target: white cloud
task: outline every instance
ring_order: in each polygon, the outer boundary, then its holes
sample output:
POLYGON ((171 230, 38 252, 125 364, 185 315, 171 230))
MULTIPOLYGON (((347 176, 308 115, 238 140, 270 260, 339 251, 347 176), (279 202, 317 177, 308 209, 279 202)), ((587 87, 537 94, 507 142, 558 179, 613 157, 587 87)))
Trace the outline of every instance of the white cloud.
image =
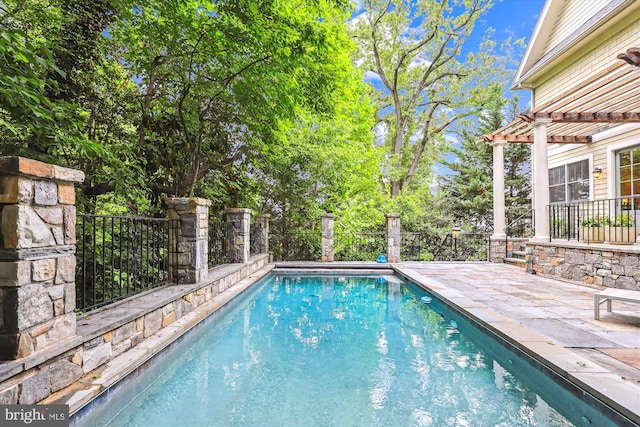
POLYGON ((429 65, 433 62, 429 60, 428 59, 421 56, 417 56, 412 59, 408 67, 409 69, 418 67, 420 68, 424 67, 425 68, 429 66, 429 65))
POLYGON ((365 22, 366 16, 364 11, 362 11, 358 13, 355 11, 354 12, 351 16, 347 22, 348 27, 352 30, 357 28, 357 27, 361 22, 365 22))
POLYGON ((418 130, 412 134, 409 139, 410 146, 411 145, 413 145, 417 143, 420 139, 422 135, 422 130, 418 130))
POLYGON ((454 144, 458 144, 460 143, 460 139, 458 135, 454 133, 453 133, 448 132, 443 134, 444 141, 449 145, 454 144))
POLYGON ((380 122, 374 127, 375 141, 375 145, 379 146, 383 146, 387 137, 388 131, 388 127, 386 123, 384 122, 380 122))
POLYGON ((379 75, 376 72, 372 71, 366 71, 364 74, 364 80, 367 81, 381 81, 381 79, 379 75))

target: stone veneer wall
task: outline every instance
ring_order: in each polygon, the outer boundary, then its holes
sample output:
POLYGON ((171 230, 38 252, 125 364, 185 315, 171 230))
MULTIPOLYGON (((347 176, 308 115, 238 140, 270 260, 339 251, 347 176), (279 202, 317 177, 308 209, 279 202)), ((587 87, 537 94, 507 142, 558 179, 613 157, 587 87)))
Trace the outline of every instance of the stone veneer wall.
POLYGON ((489 261, 496 263, 503 263, 505 258, 507 257, 507 248, 505 244, 505 238, 497 238, 491 237, 489 245, 489 261))
MULTIPOLYGON (((56 392, 63 393, 65 388, 82 379, 95 377, 92 372, 105 366, 110 360, 134 347, 202 304, 264 267, 268 261, 268 253, 253 256, 249 263, 222 266, 210 271, 208 283, 164 287, 123 301, 107 308, 90 313, 87 319, 79 318, 76 341, 65 346, 48 349, 16 361, 0 362, 0 404, 15 404, 52 403, 57 401, 56 392)), ((97 389, 88 391, 93 397, 103 390, 97 389)))
POLYGON ((616 288, 634 290, 640 290, 640 247, 635 245, 586 245, 566 244, 555 242, 546 243, 530 242, 526 244, 532 251, 533 270, 538 274, 564 280, 594 288, 616 288))
POLYGON ((177 198, 167 198, 163 201, 167 207, 167 217, 173 221, 170 234, 170 249, 175 252, 170 254, 171 274, 170 281, 176 283, 198 283, 207 279, 208 269, 208 227, 209 209, 212 201, 201 198, 177 198))
POLYGON ((0 313, 0 360, 10 360, 19 359, 58 345, 67 340, 73 340, 76 334, 75 299, 75 238, 76 219, 74 183, 84 181, 83 172, 19 157, 0 157, 0 313))
POLYGON ((390 263, 396 263, 400 262, 401 250, 401 215, 396 213, 385 214, 386 219, 386 223, 387 261, 390 263))
POLYGON ((321 262, 334 262, 334 214, 330 213, 326 213, 321 215, 321 228, 322 226, 321 235, 321 262))
POLYGON ((242 263, 247 261, 250 256, 250 234, 251 228, 250 224, 251 210, 244 208, 233 208, 225 210, 227 227, 226 228, 225 245, 228 262, 235 263, 242 263))

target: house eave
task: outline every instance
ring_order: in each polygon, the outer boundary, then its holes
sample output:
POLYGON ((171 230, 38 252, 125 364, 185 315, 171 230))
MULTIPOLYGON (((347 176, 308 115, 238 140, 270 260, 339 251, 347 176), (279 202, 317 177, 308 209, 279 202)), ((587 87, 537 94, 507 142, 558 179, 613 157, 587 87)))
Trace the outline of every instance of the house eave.
POLYGON ((557 12, 559 1, 549 0, 545 5, 519 68, 510 87, 510 90, 534 89, 537 83, 549 70, 558 65, 569 56, 573 54, 586 45, 596 40, 605 32, 613 27, 628 16, 634 10, 640 9, 640 2, 633 0, 613 0, 597 14, 570 35, 562 42, 534 63, 530 64, 531 55, 535 54, 533 50, 538 38, 545 29, 543 23, 547 15, 557 12))

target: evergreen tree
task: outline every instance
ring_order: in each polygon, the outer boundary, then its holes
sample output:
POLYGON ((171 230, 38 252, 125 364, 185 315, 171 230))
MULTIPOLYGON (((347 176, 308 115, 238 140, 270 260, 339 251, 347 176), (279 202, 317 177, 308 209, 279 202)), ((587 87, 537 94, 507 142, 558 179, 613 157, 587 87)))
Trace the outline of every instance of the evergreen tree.
MULTIPOLYGON (((454 217, 460 224, 477 232, 491 232, 493 228, 492 218, 493 212, 493 149, 491 145, 481 142, 481 135, 489 133, 505 124, 506 119, 511 120, 515 114, 518 101, 505 99, 502 95, 502 88, 498 83, 491 87, 493 94, 492 101, 488 103, 483 115, 478 118, 478 127, 463 130, 460 145, 452 147, 451 153, 456 157, 452 160, 443 163, 453 172, 441 178, 440 186, 451 195, 450 208, 454 217)), ((505 180, 505 203, 508 211, 520 208, 529 208, 531 204, 530 155, 530 146, 526 144, 506 144, 504 152, 505 180)))

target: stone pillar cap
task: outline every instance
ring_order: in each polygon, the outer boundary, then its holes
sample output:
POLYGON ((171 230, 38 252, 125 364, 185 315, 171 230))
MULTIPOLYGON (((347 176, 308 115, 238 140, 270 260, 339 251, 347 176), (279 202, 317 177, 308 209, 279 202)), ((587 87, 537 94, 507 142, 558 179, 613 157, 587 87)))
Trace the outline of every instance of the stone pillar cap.
POLYGON ((168 197, 163 200, 166 205, 180 205, 195 204, 201 206, 211 206, 212 202, 208 199, 196 197, 168 197))
POLYGON ((53 179, 58 181, 75 182, 83 182, 85 178, 84 172, 78 170, 50 164, 27 158, 15 156, 9 157, 0 157, 0 171, 5 174, 14 175, 23 175, 38 178, 53 179))
POLYGON ((224 211, 227 213, 251 213, 251 209, 245 208, 229 208, 224 211))

